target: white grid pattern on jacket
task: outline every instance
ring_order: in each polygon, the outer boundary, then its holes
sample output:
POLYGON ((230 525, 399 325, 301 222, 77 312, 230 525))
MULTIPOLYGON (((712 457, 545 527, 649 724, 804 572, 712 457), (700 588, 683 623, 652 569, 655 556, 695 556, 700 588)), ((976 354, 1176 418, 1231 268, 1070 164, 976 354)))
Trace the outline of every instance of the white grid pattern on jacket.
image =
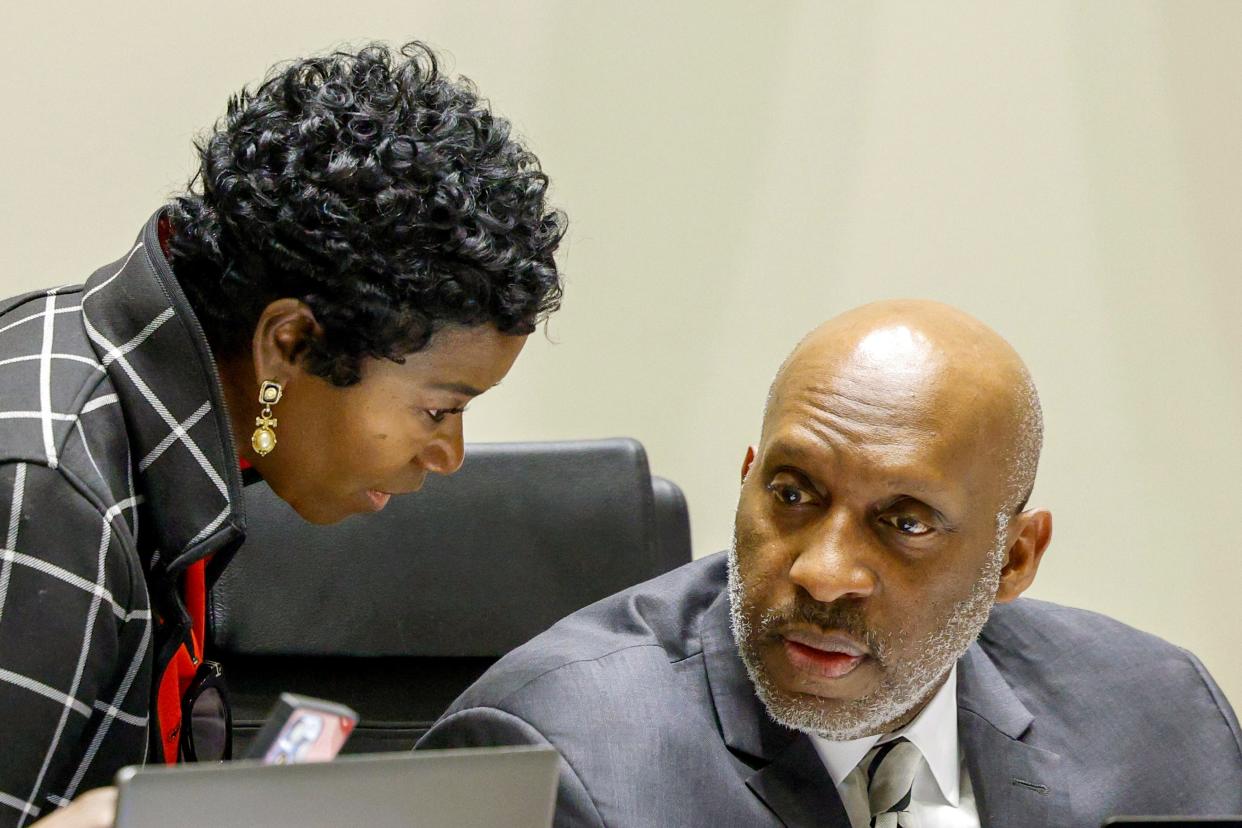
POLYGON ((180 476, 197 469, 223 499, 224 509, 198 529, 190 545, 211 535, 231 514, 228 485, 190 433, 214 408, 205 392, 186 416, 185 383, 174 409, 153 389, 159 377, 145 377, 132 362, 158 331, 178 315, 168 304, 130 336, 114 343, 91 319, 92 305, 129 298, 110 299, 108 290, 126 284, 120 277, 145 247, 140 241, 110 275, 90 288, 55 288, 0 312, 0 510, 7 508, 0 530, 0 701, 28 693, 29 705, 6 701, 0 713, 0 740, 21 729, 21 744, 5 744, 7 771, 0 769, 0 826, 24 826, 48 809, 73 799, 86 780, 98 785, 105 769, 91 767, 115 728, 140 730, 142 749, 134 761, 145 760, 153 623, 137 550, 138 513, 145 496, 135 492, 135 477, 169 456, 174 445, 185 448, 174 461, 180 476), (136 471, 128 439, 118 451, 115 434, 125 396, 129 423, 135 396, 116 393, 124 376, 167 429, 167 434, 148 434, 136 471), (59 630, 46 658, 31 652, 45 646, 42 629, 30 631, 31 619, 59 630), (64 516, 64 531, 74 536, 58 543, 52 517, 64 516), (93 515, 94 531, 86 538, 86 525, 93 515), (37 747, 31 731, 44 734, 37 747), (117 664, 116 653, 129 656, 117 664), (110 440, 92 434, 105 431, 110 440))

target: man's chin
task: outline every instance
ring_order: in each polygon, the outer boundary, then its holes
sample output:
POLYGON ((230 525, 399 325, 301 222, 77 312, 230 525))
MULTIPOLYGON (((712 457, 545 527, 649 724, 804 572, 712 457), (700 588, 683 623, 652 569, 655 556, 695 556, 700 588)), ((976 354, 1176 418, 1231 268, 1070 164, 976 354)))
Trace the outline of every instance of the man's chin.
POLYGON ((884 725, 865 715, 859 715, 858 706, 865 706, 865 700, 848 701, 785 691, 774 686, 755 683, 756 693, 771 718, 781 726, 834 741, 848 741, 885 732, 884 725))
POLYGON ((814 665, 798 665, 796 652, 791 660, 780 644, 765 648, 764 656, 754 660, 743 658, 757 694, 772 719, 782 726, 835 741, 852 740, 887 732, 891 723, 901 718, 913 705, 898 702, 884 687, 882 668, 872 656, 864 657, 851 669, 840 675, 821 675, 814 665))
POLYGON ((798 672, 792 681, 778 670, 770 670, 768 662, 746 665, 758 697, 772 719, 785 727, 836 741, 845 741, 887 733, 909 721, 941 684, 943 676, 931 682, 907 687, 895 686, 874 659, 869 658, 848 674, 826 684, 819 680, 809 684, 805 675, 798 672))

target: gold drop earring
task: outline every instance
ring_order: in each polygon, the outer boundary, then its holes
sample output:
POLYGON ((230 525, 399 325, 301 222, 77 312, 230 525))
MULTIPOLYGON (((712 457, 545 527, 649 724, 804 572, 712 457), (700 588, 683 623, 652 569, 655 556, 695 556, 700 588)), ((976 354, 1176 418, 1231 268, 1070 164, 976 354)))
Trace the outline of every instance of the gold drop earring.
POLYGON ((261 456, 266 456, 276 447, 277 441, 274 429, 279 425, 277 419, 272 416, 272 406, 279 402, 283 394, 283 389, 280 383, 268 379, 261 384, 259 395, 259 401, 264 406, 259 417, 256 418, 256 428, 251 437, 251 444, 256 453, 261 456))

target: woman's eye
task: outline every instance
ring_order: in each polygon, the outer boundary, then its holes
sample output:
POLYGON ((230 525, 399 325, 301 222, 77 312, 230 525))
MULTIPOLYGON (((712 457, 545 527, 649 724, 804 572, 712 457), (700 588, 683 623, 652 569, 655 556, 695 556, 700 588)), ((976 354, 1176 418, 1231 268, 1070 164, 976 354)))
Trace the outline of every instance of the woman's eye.
POLYGON ((455 408, 443 408, 445 409, 431 408, 423 409, 424 412, 433 423, 442 423, 449 415, 459 414, 464 413, 465 407, 457 407, 455 408))
POLYGON ((903 534, 913 536, 920 536, 928 534, 933 531, 932 527, 912 515, 895 515, 882 518, 882 520, 903 534))

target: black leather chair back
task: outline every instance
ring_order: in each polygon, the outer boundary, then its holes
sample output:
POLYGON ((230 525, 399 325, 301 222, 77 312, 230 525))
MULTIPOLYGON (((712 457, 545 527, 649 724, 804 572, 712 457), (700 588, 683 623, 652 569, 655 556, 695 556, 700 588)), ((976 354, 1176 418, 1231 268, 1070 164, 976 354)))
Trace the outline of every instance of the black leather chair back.
POLYGON ((580 607, 691 560, 689 525, 684 497, 674 483, 650 476, 644 450, 635 440, 617 440, 469 445, 462 470, 450 478, 431 477, 419 494, 393 499, 380 514, 352 518, 330 527, 308 525, 262 483, 246 488, 248 538, 211 592, 209 657, 225 664, 240 749, 282 691, 301 692, 351 705, 364 719, 348 746, 351 752, 408 748, 454 697, 499 657, 580 607))

